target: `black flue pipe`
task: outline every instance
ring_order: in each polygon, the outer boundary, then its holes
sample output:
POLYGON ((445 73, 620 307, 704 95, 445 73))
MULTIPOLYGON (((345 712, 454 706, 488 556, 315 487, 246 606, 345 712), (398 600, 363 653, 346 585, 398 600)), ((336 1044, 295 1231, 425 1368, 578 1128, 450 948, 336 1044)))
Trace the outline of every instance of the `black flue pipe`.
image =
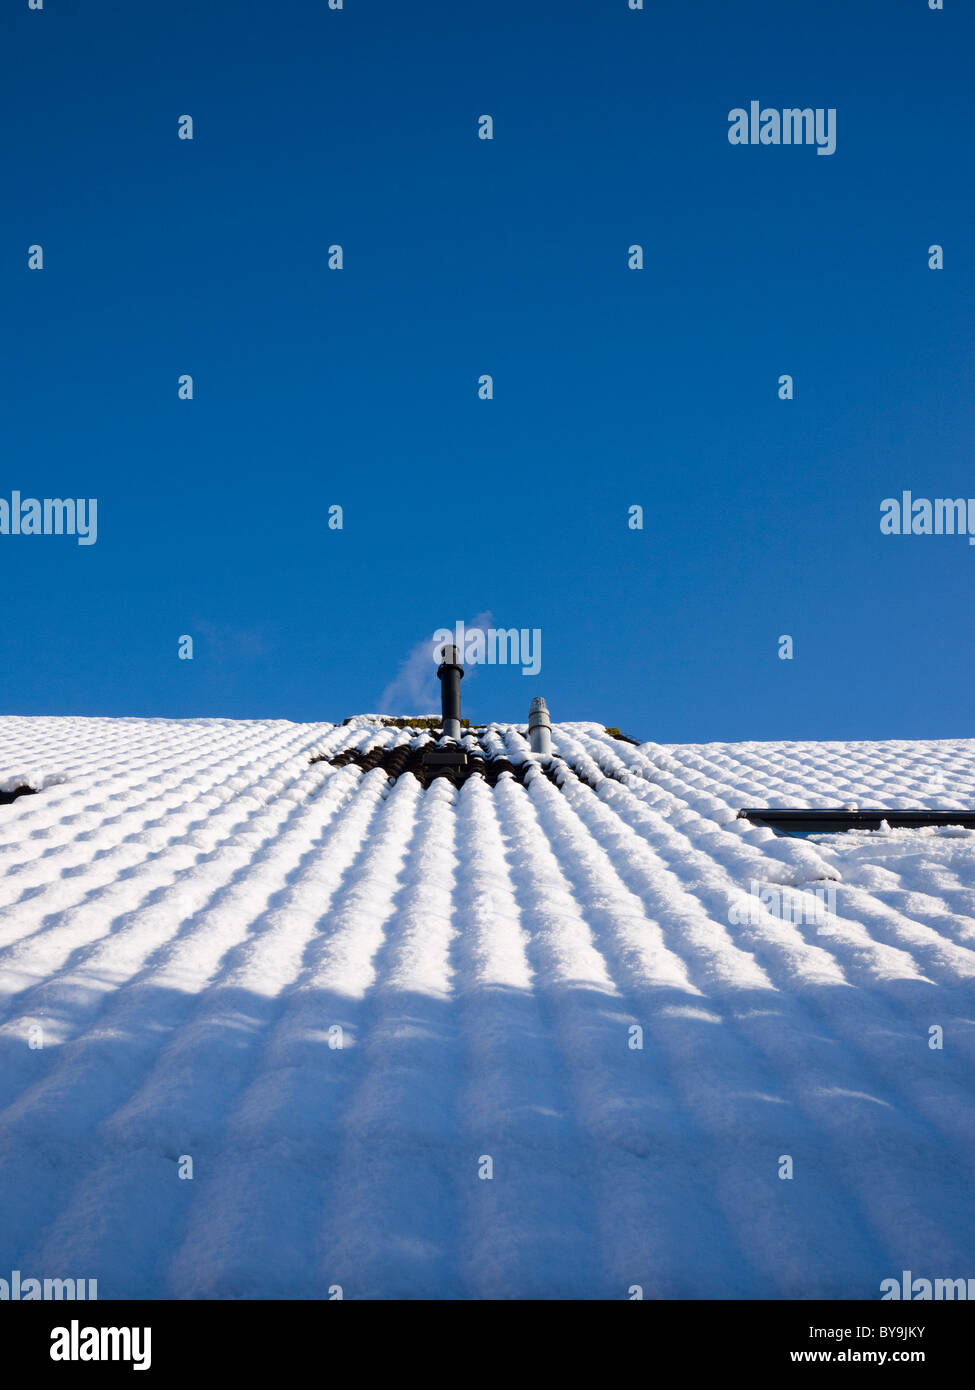
POLYGON ((442 719, 443 735, 457 739, 461 737, 461 704, 460 681, 465 673, 460 663, 456 646, 445 645, 442 654, 442 661, 437 670, 437 676, 441 683, 442 719))

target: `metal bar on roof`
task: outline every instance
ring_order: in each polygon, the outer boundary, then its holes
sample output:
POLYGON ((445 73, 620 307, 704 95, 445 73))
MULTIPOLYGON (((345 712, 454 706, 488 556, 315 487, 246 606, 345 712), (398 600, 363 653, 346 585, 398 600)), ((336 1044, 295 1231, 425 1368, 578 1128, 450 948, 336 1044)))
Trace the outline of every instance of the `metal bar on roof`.
POLYGON ((951 809, 899 809, 869 808, 854 810, 839 808, 816 809, 804 808, 741 808, 737 817, 774 828, 798 832, 809 831, 834 831, 854 829, 878 829, 884 821, 892 828, 919 828, 929 826, 959 826, 975 828, 975 810, 951 809))

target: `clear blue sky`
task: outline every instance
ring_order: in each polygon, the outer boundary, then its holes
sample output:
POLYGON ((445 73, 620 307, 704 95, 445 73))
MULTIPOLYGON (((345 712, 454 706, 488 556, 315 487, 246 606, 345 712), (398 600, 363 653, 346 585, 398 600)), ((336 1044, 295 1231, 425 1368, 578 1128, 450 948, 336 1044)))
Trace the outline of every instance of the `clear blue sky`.
POLYGON ((542 674, 483 668, 464 681, 465 712, 477 719, 525 719, 532 695, 544 694, 556 719, 595 719, 652 740, 927 737, 975 734, 975 549, 958 537, 882 537, 879 504, 886 495, 973 496, 974 16, 963 0, 857 0, 665 3, 632 13, 624 0, 347 0, 339 13, 320 0, 46 3, 42 13, 10 0, 0 21, 3 204, 0 268, 4 340, 1 495, 98 497, 98 541, 0 535, 2 713, 331 718, 374 709, 410 651, 437 627, 490 612, 496 625, 542 629, 542 674), (755 98, 767 107, 836 107, 837 150, 729 145, 728 111, 755 98), (645 246, 646 269, 627 270, 629 244, 645 246), (945 270, 927 269, 929 244, 945 245, 945 270), (477 400, 479 374, 494 375, 495 400, 477 400), (176 399, 182 372, 193 373, 196 399, 176 399), (495 118, 494 142, 475 138, 482 113, 495 118), (645 507, 645 530, 627 529, 629 504, 645 507), (44 245, 44 271, 26 269, 31 243, 44 245), (195 660, 176 659, 182 633, 195 636, 195 660), (329 244, 344 246, 345 269, 327 270, 329 244), (327 529, 329 504, 344 506, 344 531, 327 529), (777 659, 780 633, 795 638, 795 660, 777 659), (794 375, 795 400, 777 398, 781 373, 794 375), (176 139, 182 113, 196 122, 193 142, 176 139))

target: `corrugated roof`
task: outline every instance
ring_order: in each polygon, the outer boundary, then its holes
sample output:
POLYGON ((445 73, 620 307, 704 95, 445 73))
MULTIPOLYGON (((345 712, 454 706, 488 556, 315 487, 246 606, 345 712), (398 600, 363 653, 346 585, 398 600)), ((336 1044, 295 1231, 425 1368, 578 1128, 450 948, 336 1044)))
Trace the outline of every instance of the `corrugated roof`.
POLYGON ((735 818, 740 806, 973 806, 975 741, 629 746, 594 724, 555 725, 551 766, 531 757, 523 729, 499 724, 469 731, 463 746, 495 771, 463 781, 388 775, 384 761, 433 741, 364 717, 342 726, 265 721, 17 718, 0 719, 0 788, 38 787, 0 810, 0 1272, 99 1279, 99 1297, 325 1297, 338 1285, 347 1297, 624 1297, 638 1284, 646 1297, 877 1297, 884 1277, 966 1277, 975 1271, 975 832, 944 827, 793 840, 735 818))

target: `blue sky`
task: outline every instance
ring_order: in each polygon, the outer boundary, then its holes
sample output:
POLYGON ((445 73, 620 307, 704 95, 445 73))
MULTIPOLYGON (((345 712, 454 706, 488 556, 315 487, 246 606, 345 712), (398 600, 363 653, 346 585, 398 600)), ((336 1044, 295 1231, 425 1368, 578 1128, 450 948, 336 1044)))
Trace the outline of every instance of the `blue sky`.
POLYGON ((879 502, 889 495, 973 496, 973 14, 958 0, 933 13, 925 0, 677 5, 651 0, 641 14, 621 0, 499 0, 488 6, 432 0, 295 0, 294 4, 107 2, 27 11, 26 0, 0 20, 5 209, 0 264, 6 342, 1 495, 98 497, 98 543, 53 536, 0 536, 2 713, 331 718, 376 708, 418 643, 459 619, 542 630, 542 673, 482 667, 464 679, 465 712, 478 720, 526 718, 531 696, 544 694, 556 719, 595 719, 659 741, 967 736, 972 733, 974 550, 962 537, 881 536, 879 502), (728 144, 728 111, 755 98, 765 107, 836 107, 837 150, 728 144), (177 400, 179 374, 194 375, 195 400, 177 400), (44 245, 44 270, 27 270, 28 245, 44 245), (494 116, 494 141, 476 139, 477 117, 494 116), (194 141, 177 140, 177 118, 194 116, 194 141), (645 269, 626 268, 630 244, 644 245, 645 269), (931 243, 945 246, 945 269, 927 269, 931 243), (778 400, 780 374, 795 377, 795 400, 778 400), (480 374, 494 376, 495 399, 477 400, 480 374), (777 659, 781 633, 794 637, 795 660, 777 659), (177 659, 180 635, 194 636, 194 661, 177 659), (328 505, 344 507, 344 530, 327 528, 328 505), (326 268, 331 243, 344 246, 344 269, 326 268), (632 503, 646 509, 642 532, 626 525, 632 503))

